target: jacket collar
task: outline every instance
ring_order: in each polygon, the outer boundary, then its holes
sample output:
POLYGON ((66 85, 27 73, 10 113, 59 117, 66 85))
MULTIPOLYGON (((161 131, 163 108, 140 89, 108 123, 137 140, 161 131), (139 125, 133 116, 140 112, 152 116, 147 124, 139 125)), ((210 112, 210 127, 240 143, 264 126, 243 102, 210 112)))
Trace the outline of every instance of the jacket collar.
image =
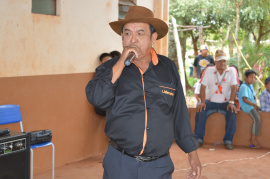
POLYGON ((152 59, 152 63, 156 66, 158 63, 158 58, 155 50, 154 49, 153 47, 151 50, 152 59))

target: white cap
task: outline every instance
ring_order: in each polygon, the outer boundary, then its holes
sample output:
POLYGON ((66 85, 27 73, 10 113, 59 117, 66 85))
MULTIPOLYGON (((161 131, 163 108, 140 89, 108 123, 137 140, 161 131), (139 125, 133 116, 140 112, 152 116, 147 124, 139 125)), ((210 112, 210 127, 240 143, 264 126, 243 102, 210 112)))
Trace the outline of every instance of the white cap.
POLYGON ((226 60, 228 61, 228 58, 226 57, 226 53, 225 53, 221 50, 217 50, 215 54, 215 61, 226 60))
POLYGON ((207 45, 201 45, 200 48, 200 50, 208 50, 208 49, 207 45))

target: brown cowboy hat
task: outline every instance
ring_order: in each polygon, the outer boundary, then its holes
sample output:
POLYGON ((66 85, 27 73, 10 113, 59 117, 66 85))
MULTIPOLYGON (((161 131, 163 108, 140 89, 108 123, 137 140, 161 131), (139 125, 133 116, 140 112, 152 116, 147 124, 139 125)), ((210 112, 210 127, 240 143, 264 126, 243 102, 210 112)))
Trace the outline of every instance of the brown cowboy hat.
POLYGON ((109 24, 114 31, 118 34, 121 35, 122 31, 122 26, 128 23, 133 22, 139 22, 151 24, 155 29, 158 35, 157 40, 162 38, 167 34, 168 30, 168 25, 163 21, 157 18, 154 18, 154 15, 152 11, 144 7, 140 6, 130 6, 128 11, 126 15, 124 20, 122 20, 111 22, 109 24))

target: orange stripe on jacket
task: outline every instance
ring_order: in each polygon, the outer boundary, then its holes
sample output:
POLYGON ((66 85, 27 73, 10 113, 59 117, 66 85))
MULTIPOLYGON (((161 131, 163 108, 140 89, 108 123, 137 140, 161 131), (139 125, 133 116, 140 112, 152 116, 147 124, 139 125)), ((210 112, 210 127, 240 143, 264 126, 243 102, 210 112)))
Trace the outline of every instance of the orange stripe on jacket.
POLYGON ((144 98, 145 108, 145 127, 144 132, 143 143, 143 147, 139 155, 141 155, 144 151, 147 140, 147 115, 146 100, 145 96, 144 83, 143 76, 144 72, 141 70, 139 66, 138 66, 134 63, 137 67, 139 70, 141 74, 142 83, 143 89, 144 98))
POLYGON ((160 86, 158 87, 166 88, 171 90, 175 90, 177 89, 167 87, 165 86, 160 86))
MULTIPOLYGON (((144 83, 143 76, 144 72, 134 63, 138 68, 140 71, 142 79, 143 91, 144 95, 145 111, 145 127, 144 132, 143 143, 143 147, 139 155, 142 155, 144 151, 147 140, 147 120, 148 122, 147 113, 146 100, 144 87, 144 83)), ((153 48, 151 49, 152 63, 155 65, 159 64, 158 63, 158 58, 156 53, 154 49, 153 48)))
POLYGON ((151 51, 152 59, 152 63, 155 65, 159 64, 158 63, 158 58, 156 53, 154 49, 152 47, 151 51))
POLYGON ((147 120, 148 122, 147 113, 146 100, 145 96, 144 83, 143 76, 142 74, 142 78, 143 90, 144 95, 145 109, 145 127, 144 132, 143 143, 143 147, 139 155, 143 155, 142 154, 144 151, 147 140, 147 120))

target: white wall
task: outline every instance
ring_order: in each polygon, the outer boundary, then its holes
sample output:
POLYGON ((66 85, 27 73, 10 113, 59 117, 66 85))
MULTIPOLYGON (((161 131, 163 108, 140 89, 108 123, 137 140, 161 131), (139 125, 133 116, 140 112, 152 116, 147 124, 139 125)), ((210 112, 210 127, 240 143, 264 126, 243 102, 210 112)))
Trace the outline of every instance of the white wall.
POLYGON ((153 11, 154 11, 154 0, 137 0, 137 5, 139 6, 143 6, 148 8, 153 11))
POLYGON ((116 50, 122 51, 121 38, 112 31, 108 23, 118 19, 118 0, 60 0, 60 16, 55 16, 35 14, 31 14, 31 6, 32 0, 0 0, 0 77, 39 75, 58 74, 93 72, 99 63, 98 58, 101 53, 116 50))
MULTIPOLYGON (((31 13, 32 4, 32 0, 0 0, 0 77, 25 76, 75 73, 94 72, 99 63, 99 55, 104 52, 108 52, 115 50, 122 52, 121 37, 112 31, 109 25, 109 22, 118 20, 118 0, 57 0, 59 16, 44 15, 31 13)), ((155 7, 162 0, 137 0, 137 5, 147 7, 153 11, 156 10, 155 14, 160 13, 159 6, 155 7)))

